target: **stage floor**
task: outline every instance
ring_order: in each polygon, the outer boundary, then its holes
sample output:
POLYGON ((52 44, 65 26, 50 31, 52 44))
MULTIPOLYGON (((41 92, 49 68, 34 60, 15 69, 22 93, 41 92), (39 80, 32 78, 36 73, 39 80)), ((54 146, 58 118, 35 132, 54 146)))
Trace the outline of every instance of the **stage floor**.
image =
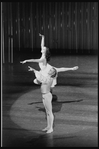
POLYGON ((39 70, 38 64, 34 63, 29 63, 23 64, 17 63, 9 65, 3 65, 2 70, 2 130, 2 146, 5 147, 49 147, 97 147, 98 145, 98 85, 98 60, 97 56, 55 56, 51 58, 50 64, 57 67, 68 67, 79 66, 79 69, 77 71, 73 71, 63 72, 58 75, 58 82, 57 86, 53 89, 53 93, 58 96, 58 100, 53 102, 53 112, 55 117, 54 126, 54 132, 50 134, 45 134, 47 133, 40 131, 46 126, 46 122, 45 111, 42 102, 40 90, 40 86, 33 84, 34 75, 32 72, 28 72, 28 66, 31 66, 39 70))

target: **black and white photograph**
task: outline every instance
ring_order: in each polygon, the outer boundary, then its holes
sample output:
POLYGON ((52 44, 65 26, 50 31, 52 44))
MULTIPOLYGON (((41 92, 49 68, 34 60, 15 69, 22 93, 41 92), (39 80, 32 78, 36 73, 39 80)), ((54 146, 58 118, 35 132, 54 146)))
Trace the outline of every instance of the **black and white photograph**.
POLYGON ((35 2, 37 1, 27 2, 11 2, 1 2, 1 76, 1 147, 98 147, 98 2, 69 2, 65 1, 55 2, 43 1, 35 2))

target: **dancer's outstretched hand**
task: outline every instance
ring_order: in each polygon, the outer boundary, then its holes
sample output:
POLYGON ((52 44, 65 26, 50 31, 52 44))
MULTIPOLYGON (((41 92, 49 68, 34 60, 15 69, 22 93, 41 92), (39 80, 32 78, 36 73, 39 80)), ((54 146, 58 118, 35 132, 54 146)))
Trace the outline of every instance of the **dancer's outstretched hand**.
POLYGON ((26 63, 26 60, 19 62, 23 64, 26 63))
POLYGON ((72 70, 76 70, 80 67, 76 66, 72 68, 74 69, 72 70))
POLYGON ((43 37, 45 36, 39 33, 39 36, 43 37))

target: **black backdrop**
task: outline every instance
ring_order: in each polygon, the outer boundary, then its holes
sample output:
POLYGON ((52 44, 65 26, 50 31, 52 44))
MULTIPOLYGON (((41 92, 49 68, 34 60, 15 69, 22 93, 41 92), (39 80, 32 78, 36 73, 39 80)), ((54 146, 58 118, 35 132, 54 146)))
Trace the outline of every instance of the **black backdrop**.
POLYGON ((24 2, 3 2, 2 5, 2 32, 3 58, 3 62, 6 54, 9 62, 13 61, 13 53, 16 51, 33 51, 34 53, 39 51, 41 38, 39 37, 39 33, 44 34, 45 36, 45 45, 50 48, 52 54, 53 53, 71 53, 69 54, 76 53, 84 53, 86 52, 90 54, 91 52, 95 53, 98 49, 98 3, 96 2, 30 2, 28 3, 24 2))

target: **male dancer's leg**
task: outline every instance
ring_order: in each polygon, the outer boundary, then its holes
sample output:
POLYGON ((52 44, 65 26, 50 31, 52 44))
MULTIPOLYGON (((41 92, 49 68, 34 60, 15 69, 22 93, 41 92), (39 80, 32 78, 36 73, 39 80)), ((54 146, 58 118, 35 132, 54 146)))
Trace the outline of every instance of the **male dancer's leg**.
POLYGON ((43 131, 47 131, 50 127, 50 121, 47 109, 44 97, 43 100, 43 104, 45 108, 47 119, 47 127, 42 130, 43 131))
POLYGON ((49 122, 50 127, 47 132, 48 133, 54 132, 53 131, 53 125, 54 117, 52 111, 52 95, 53 94, 50 93, 46 94, 45 101, 45 105, 46 109, 49 122))

